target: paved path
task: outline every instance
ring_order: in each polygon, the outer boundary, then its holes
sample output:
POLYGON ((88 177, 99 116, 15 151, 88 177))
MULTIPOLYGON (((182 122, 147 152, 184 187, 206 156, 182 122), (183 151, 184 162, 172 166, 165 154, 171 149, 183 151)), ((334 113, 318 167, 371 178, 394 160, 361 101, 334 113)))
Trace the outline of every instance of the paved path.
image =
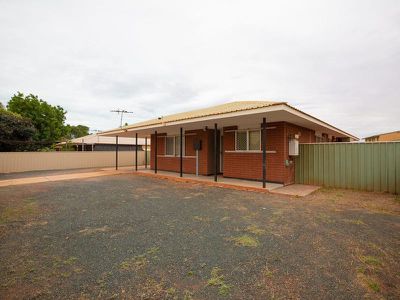
POLYGON ((260 182, 255 181, 227 178, 218 175, 218 182, 214 182, 213 176, 196 176, 192 174, 184 174, 183 178, 179 177, 179 173, 173 172, 159 171, 156 175, 152 170, 143 168, 143 166, 139 167, 139 172, 135 172, 133 167, 129 167, 119 167, 119 169, 111 168, 65 170, 42 171, 17 173, 8 175, 11 179, 0 179, 0 187, 21 185, 57 181, 71 180, 122 174, 132 174, 184 182, 201 183, 210 186, 214 186, 222 188, 262 192, 270 192, 292 196, 306 196, 320 188, 317 186, 313 186, 296 184, 287 186, 281 184, 271 183, 267 183, 266 188, 262 188, 260 182))
POLYGON ((59 181, 77 179, 81 179, 95 177, 111 175, 123 174, 132 172, 132 167, 124 167, 117 170, 112 168, 94 169, 90 171, 86 172, 79 171, 78 169, 76 173, 71 173, 67 169, 65 174, 53 175, 38 176, 24 177, 22 173, 20 178, 14 178, 10 179, 0 180, 0 187, 29 184, 46 182, 55 181, 59 181))

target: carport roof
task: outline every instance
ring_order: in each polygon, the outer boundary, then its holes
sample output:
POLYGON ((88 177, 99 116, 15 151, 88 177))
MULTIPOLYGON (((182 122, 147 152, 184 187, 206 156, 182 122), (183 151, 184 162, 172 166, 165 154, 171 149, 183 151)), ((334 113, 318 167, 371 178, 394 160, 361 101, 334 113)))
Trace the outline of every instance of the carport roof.
MULTIPOLYGON (((293 115, 297 115, 297 118, 304 118, 311 122, 316 124, 316 130, 326 128, 337 136, 341 136, 350 137, 351 139, 358 140, 358 138, 322 121, 303 112, 289 105, 285 102, 267 101, 235 101, 223 104, 201 109, 164 116, 115 129, 103 132, 99 134, 106 136, 125 135, 129 132, 147 132, 151 129, 155 130, 161 127, 166 127, 192 123, 197 123, 201 122, 205 124, 210 121, 215 121, 224 118, 236 118, 242 116, 247 116, 254 114, 265 114, 271 112, 285 111, 293 115)), ((275 120, 285 121, 283 115, 273 119, 275 120)), ((298 124, 302 122, 297 122, 298 125, 306 127, 305 124, 298 124)), ((296 122, 292 120, 293 123, 296 124, 296 122)))

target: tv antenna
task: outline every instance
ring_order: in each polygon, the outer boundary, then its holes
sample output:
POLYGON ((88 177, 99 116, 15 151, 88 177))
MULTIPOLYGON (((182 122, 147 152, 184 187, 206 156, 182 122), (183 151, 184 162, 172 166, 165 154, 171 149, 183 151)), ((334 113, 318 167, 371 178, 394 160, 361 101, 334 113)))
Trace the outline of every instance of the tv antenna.
POLYGON ((126 110, 116 109, 118 110, 111 110, 111 112, 115 112, 119 114, 117 115, 121 114, 120 121, 120 126, 122 129, 122 125, 123 115, 125 113, 134 113, 126 110))

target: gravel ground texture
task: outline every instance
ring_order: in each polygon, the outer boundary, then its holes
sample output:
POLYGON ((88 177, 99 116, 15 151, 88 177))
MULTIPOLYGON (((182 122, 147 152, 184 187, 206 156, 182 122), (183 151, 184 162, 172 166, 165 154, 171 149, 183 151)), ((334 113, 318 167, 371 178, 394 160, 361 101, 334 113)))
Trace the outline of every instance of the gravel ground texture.
POLYGON ((233 190, 138 176, 128 174, 0 188, 0 299, 114 299, 340 299, 400 299, 400 197, 394 195, 337 189, 322 189, 304 198, 233 190))

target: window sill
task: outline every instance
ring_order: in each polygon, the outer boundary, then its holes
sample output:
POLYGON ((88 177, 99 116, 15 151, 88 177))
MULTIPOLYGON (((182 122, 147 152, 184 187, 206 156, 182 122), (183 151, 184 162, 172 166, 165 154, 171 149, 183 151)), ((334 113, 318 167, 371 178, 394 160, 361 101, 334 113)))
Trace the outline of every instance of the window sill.
MULTIPOLYGON (((259 150, 226 150, 223 152, 228 153, 263 153, 263 151, 259 150)), ((267 150, 266 153, 272 154, 277 152, 274 150, 267 150)))
MULTIPOLYGON (((176 158, 180 158, 179 154, 178 156, 172 155, 157 155, 157 157, 161 157, 176 158)), ((183 156, 183 158, 194 158, 197 156, 183 156)))

